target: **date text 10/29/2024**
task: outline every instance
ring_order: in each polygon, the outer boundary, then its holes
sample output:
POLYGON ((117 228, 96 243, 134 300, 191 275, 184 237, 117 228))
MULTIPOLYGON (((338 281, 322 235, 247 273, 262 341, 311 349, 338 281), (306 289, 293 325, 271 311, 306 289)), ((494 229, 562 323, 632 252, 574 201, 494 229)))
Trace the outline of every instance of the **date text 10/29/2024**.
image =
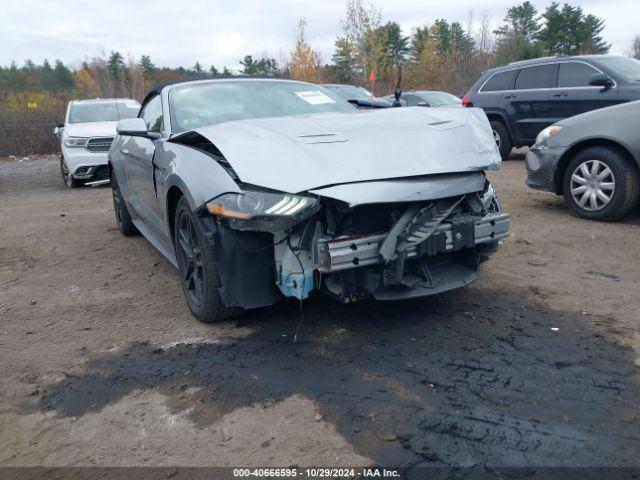
POLYGON ((291 467, 287 468, 241 468, 233 469, 233 477, 238 478, 297 478, 346 478, 395 478, 400 477, 400 471, 393 469, 369 467, 353 468, 306 468, 291 467))

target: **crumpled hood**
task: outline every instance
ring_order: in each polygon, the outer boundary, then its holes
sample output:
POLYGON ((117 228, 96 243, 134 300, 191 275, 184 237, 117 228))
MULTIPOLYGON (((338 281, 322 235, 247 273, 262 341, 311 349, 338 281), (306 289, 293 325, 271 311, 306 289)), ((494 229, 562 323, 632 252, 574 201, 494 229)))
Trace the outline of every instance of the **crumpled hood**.
POLYGON ((226 122, 195 130, 208 139, 219 149, 236 172, 242 182, 286 192, 294 193, 331 185, 376 180, 447 173, 498 169, 501 161, 488 120, 482 110, 472 108, 458 109, 413 107, 268 118, 226 122))
POLYGON ((104 122, 71 123, 67 123, 64 127, 65 135, 72 137, 101 137, 116 136, 116 129, 117 121, 106 121, 104 122))

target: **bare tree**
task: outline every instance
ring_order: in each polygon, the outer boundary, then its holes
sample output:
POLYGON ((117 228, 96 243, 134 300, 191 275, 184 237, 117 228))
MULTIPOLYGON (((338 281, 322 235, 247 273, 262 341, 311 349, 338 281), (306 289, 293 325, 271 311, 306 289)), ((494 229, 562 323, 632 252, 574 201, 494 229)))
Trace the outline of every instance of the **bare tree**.
POLYGON ((491 26, 491 20, 489 16, 486 12, 483 12, 480 17, 479 27, 477 32, 475 35, 475 45, 474 66, 476 78, 478 76, 488 69, 494 66, 496 61, 494 52, 496 43, 495 35, 491 26))
POLYGON ((636 34, 632 42, 631 51, 630 49, 629 56, 636 59, 640 59, 640 34, 636 34))
POLYGON ((372 3, 365 7, 362 0, 346 0, 345 15, 341 20, 342 36, 337 39, 336 44, 340 44, 344 50, 348 50, 351 62, 349 75, 354 83, 365 84, 369 75, 367 67, 375 63, 375 57, 377 53, 375 46, 380 42, 371 42, 375 31, 380 31, 381 21, 381 15, 376 6, 372 3))

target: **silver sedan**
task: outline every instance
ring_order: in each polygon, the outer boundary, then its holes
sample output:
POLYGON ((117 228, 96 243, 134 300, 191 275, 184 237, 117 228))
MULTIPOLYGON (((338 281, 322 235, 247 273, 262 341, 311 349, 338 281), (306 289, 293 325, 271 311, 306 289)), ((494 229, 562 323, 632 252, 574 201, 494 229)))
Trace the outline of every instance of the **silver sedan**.
POLYGON ((245 309, 270 305, 287 296, 303 301, 317 290, 346 303, 366 298, 385 300, 431 295, 467 285, 477 279, 478 265, 498 248, 498 240, 508 233, 508 220, 483 170, 499 168, 500 160, 486 116, 479 109, 401 109, 359 110, 332 91, 312 84, 284 80, 228 79, 169 84, 151 92, 144 101, 138 118, 120 121, 109 155, 115 213, 120 231, 127 236, 140 232, 178 268, 186 301, 194 316, 205 323, 230 318, 245 309))

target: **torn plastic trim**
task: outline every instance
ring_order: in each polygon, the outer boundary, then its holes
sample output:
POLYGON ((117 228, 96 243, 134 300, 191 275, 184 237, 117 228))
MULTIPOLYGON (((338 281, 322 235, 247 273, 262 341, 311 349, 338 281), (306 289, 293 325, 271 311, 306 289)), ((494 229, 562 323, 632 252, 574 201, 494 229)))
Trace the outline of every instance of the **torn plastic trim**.
POLYGON ((255 308, 273 305, 280 300, 281 296, 273 280, 275 267, 274 262, 273 235, 265 232, 242 232, 233 230, 219 221, 213 215, 202 214, 198 216, 204 235, 204 239, 207 244, 213 247, 215 253, 219 275, 221 280, 220 295, 225 305, 244 308, 255 308))
POLYGON ((418 244, 427 239, 435 230, 453 211, 462 201, 466 197, 462 196, 458 198, 446 199, 424 207, 413 207, 407 210, 394 226, 388 234, 380 248, 380 254, 383 259, 388 262, 395 259, 399 254, 401 255, 409 246, 418 244), (402 240, 399 245, 398 240, 402 240))

